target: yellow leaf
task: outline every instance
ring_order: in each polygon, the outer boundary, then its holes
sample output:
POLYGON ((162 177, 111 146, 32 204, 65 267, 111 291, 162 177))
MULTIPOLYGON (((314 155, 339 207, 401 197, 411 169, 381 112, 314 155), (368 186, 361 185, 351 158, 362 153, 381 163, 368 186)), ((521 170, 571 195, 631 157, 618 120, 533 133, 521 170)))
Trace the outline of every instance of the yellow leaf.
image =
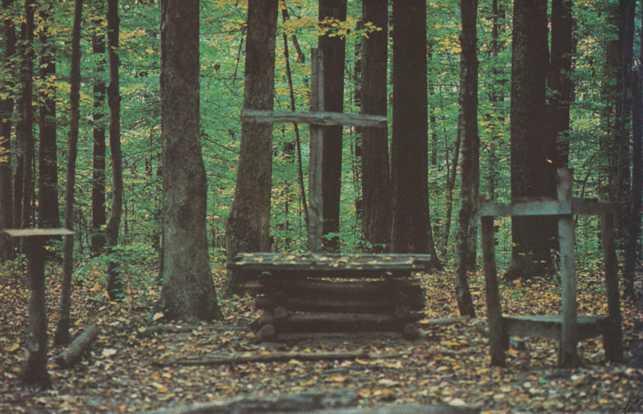
POLYGON ((167 387, 162 384, 158 383, 152 383, 152 385, 156 388, 159 393, 166 393, 169 391, 167 387))
POLYGON ((20 344, 19 342, 15 342, 15 343, 11 345, 7 348, 6 347, 6 352, 10 352, 11 353, 17 351, 19 348, 20 350, 20 344))

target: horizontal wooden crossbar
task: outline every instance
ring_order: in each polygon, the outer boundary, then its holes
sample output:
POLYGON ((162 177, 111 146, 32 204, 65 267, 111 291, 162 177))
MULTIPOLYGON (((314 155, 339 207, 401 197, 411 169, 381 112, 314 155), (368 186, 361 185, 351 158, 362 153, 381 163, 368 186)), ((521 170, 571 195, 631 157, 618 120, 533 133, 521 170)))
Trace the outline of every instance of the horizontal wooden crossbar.
MULTIPOLYGON (((532 337, 543 337, 555 339, 560 339, 562 326, 562 317, 559 315, 536 315, 532 316, 503 316, 502 319, 505 330, 509 336, 532 337)), ((607 317, 601 316, 583 316, 577 316, 578 339, 586 339, 596 337, 604 334, 606 325, 608 321, 607 317)))
POLYGON ((601 215, 610 212, 614 207, 614 203, 604 202, 596 200, 573 198, 571 207, 566 203, 562 203, 555 199, 538 199, 528 200, 507 204, 491 202, 486 202, 481 204, 479 214, 482 217, 521 216, 540 216, 563 215, 575 214, 588 215, 601 215))
POLYGON ((65 236, 74 234, 74 232, 65 228, 31 228, 27 229, 4 229, 0 230, 0 233, 4 233, 10 237, 14 238, 37 237, 65 236))
POLYGON ((241 115, 242 121, 265 124, 284 123, 292 122, 309 124, 319 126, 345 126, 362 127, 385 128, 387 125, 387 117, 385 116, 331 112, 283 112, 252 110, 243 110, 241 115))

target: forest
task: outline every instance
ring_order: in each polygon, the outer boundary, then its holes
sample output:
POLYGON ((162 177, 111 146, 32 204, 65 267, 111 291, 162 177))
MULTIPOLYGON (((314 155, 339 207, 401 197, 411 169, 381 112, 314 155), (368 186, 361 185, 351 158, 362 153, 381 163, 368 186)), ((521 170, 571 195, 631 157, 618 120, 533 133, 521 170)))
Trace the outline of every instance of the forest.
POLYGON ((0 28, 0 413, 251 413, 256 412, 343 413, 643 412, 643 236, 642 232, 643 96, 643 0, 1 0, 0 28))

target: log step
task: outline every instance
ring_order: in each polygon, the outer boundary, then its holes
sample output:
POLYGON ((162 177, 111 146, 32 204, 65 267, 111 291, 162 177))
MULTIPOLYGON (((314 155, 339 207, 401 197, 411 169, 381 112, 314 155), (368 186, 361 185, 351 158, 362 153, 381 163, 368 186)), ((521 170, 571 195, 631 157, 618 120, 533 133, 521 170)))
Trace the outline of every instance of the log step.
MULTIPOLYGON (((313 296, 264 295, 256 297, 256 307, 260 309, 271 309, 280 306, 296 311, 327 312, 370 313, 368 312, 384 313, 392 311, 395 307, 397 302, 394 297, 387 297, 367 299, 347 299, 330 297, 317 295, 313 296)), ((422 310, 425 305, 424 297, 417 295, 414 297, 404 297, 403 304, 412 310, 422 310)))
MULTIPOLYGON (((555 339, 560 339, 562 327, 562 316, 558 315, 545 315, 523 316, 512 315, 514 316, 503 316, 502 320, 505 331, 510 336, 535 337, 543 337, 555 339)), ((579 340, 591 338, 603 335, 609 323, 609 319, 605 316, 591 316, 583 315, 577 317, 578 337, 579 340)))
POLYGON ((275 327, 278 333, 328 332, 376 331, 402 331, 406 323, 418 321, 422 318, 423 314, 419 312, 410 312, 404 317, 397 317, 391 314, 367 313, 333 313, 329 312, 317 313, 313 313, 298 312, 290 315, 286 318, 274 321, 275 327))

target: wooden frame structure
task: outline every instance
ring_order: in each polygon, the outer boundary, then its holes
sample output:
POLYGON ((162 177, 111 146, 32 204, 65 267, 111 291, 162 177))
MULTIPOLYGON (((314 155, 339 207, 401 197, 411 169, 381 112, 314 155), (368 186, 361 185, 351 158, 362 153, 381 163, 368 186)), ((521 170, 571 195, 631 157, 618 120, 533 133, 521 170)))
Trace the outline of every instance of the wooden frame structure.
POLYGON ((417 337, 419 330, 418 321, 422 319, 425 302, 424 290, 412 276, 412 272, 426 271, 432 263, 431 255, 401 254, 311 254, 297 255, 265 253, 245 253, 237 256, 228 267, 255 279, 259 279, 260 293, 256 298, 256 307, 263 310, 263 315, 252 325, 259 340, 277 341, 330 335, 385 334, 402 335, 410 339, 417 337))
POLYGON ((606 356, 609 361, 621 361, 623 357, 621 316, 617 274, 617 265, 613 237, 613 221, 614 207, 612 203, 572 198, 571 186, 572 177, 568 168, 557 169, 557 199, 528 200, 511 204, 483 203, 479 212, 482 228, 482 243, 486 289, 487 315, 489 324, 491 360, 492 365, 504 366, 509 336, 527 336, 546 337, 560 340, 558 364, 563 367, 574 367, 578 365, 577 342, 581 340, 602 335, 606 356), (560 249, 561 315, 510 316, 502 314, 498 284, 495 257, 494 218, 501 216, 558 216, 558 232, 560 249), (597 215, 601 217, 602 242, 605 270, 605 278, 608 306, 608 316, 577 316, 577 293, 574 214, 597 215))
POLYGON ((322 176, 323 154, 323 128, 331 126, 349 126, 361 128, 387 128, 387 116, 330 112, 324 112, 325 105, 324 90, 325 78, 323 66, 323 52, 319 49, 312 49, 311 104, 311 112, 280 112, 244 109, 241 115, 242 122, 265 123, 271 124, 280 123, 305 123, 310 125, 310 146, 311 150, 310 159, 309 192, 309 221, 308 238, 310 251, 315 252, 321 251, 322 244, 323 214, 322 176))
POLYGON ((26 345, 27 353, 27 359, 23 370, 22 377, 25 384, 46 387, 50 385, 49 375, 47 369, 47 315, 46 310, 45 263, 45 256, 44 245, 49 237, 62 236, 73 236, 73 231, 63 228, 34 228, 30 229, 1 229, 0 232, 12 238, 24 238, 27 258, 31 293, 28 306, 29 310, 29 322, 26 345))

